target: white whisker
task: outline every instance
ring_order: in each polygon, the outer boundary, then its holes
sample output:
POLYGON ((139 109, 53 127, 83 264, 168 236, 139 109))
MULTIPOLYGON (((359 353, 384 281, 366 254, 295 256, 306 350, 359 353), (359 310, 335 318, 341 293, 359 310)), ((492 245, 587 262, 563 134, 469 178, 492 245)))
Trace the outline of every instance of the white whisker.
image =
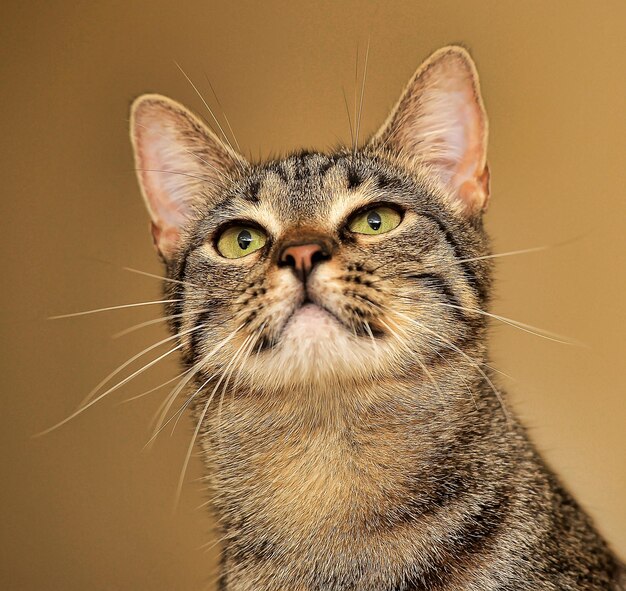
MULTIPOLYGON (((439 396, 442 407, 446 410, 445 398, 437 382, 431 372, 427 368, 425 364, 420 360, 418 355, 413 357, 436 390, 439 396)), ((381 319, 378 320, 385 326, 396 339, 402 348, 406 349, 409 353, 413 353, 394 330, 385 322, 381 319)), ((396 323, 396 327, 401 330, 401 328, 396 323)))
POLYGON ((103 386, 112 378, 140 357, 165 343, 176 339, 180 335, 175 334, 153 344, 136 354, 119 366, 99 382, 84 398, 79 404, 79 408, 91 400, 91 399, 100 389, 103 386))
MULTIPOLYGON (((218 127, 223 137, 230 149, 234 152, 235 151, 228 137, 225 133, 219 121, 214 114, 212 110, 205 99, 191 79, 176 61, 175 64, 190 84, 209 112, 214 121, 218 127)), ((243 168, 242 162, 238 162, 239 166, 243 168)))
POLYGON ((208 84, 218 105, 220 108, 225 121, 228 127, 232 137, 237 147, 238 152, 241 152, 241 148, 229 120, 217 94, 211 82, 205 72, 205 77, 208 84))
POLYGON ((544 251, 550 249, 552 246, 544 245, 546 246, 541 246, 504 252, 462 259, 455 260, 451 265, 482 260, 492 259, 505 257, 531 253, 544 251))
POLYGON ((201 288, 196 284, 190 282, 172 279, 156 274, 151 273, 133 268, 129 267, 123 267, 123 270, 149 277, 154 278, 168 282, 172 283, 179 284, 190 287, 201 288))
MULTIPOLYGON (((170 409, 178 395, 191 380, 202 368, 205 363, 228 342, 234 337, 243 326, 241 325, 227 337, 221 341, 206 355, 200 360, 189 370, 189 374, 179 383, 165 399, 163 410, 159 409, 158 413, 159 417, 153 434, 146 444, 146 446, 151 443, 165 426, 170 422, 171 418, 164 423, 166 417, 170 409)), ((186 402, 172 417, 174 417, 185 410, 194 397, 199 392, 195 392, 186 402)), ((209 380, 216 376, 211 376, 209 380)))
POLYGON ((115 310, 151 305, 159 304, 180 302, 183 299, 170 299, 166 300, 151 301, 127 304, 112 306, 96 309, 60 315, 57 315, 49 317, 50 320, 54 320, 79 316, 115 310))
MULTIPOLYGON (((354 111, 353 109, 355 124, 355 128, 357 124, 357 103, 358 81, 358 76, 359 54, 359 46, 357 42, 355 70, 354 93, 354 111)), ((355 134, 353 145, 353 157, 356 153, 357 149, 357 145, 358 139, 357 134, 355 134)))
POLYGON ((346 88, 342 87, 344 102, 349 125, 351 141, 352 146, 354 146, 355 141, 354 137, 354 132, 353 128, 352 121, 348 104, 348 101, 345 89, 346 88))
POLYGON ((135 395, 120 402, 119 404, 125 404, 143 397, 158 390, 166 385, 171 383, 177 380, 187 373, 187 371, 184 371, 176 376, 152 388, 141 393, 142 394, 135 395))
POLYGON ((359 139, 364 95, 367 74, 369 53, 370 49, 370 45, 371 37, 368 39, 365 56, 364 67, 360 97, 358 114, 358 118, 356 124, 355 153, 358 148, 359 139))
POLYGON ((477 308, 469 308, 447 303, 440 302, 428 305, 437 305, 461 310, 472 313, 478 314, 495 319, 503 323, 528 333, 545 339, 563 344, 570 345, 585 346, 584 344, 574 340, 519 321, 515 320, 496 314, 487 312, 477 308))
POLYGON ((193 310, 149 320, 132 326, 116 333, 111 336, 115 339, 126 335, 145 327, 172 319, 193 316, 209 311, 211 309, 209 308, 198 310, 193 310))
POLYGON ((221 417, 224 395, 232 376, 232 372, 234 371, 236 362, 240 354, 247 347, 249 343, 254 342, 254 335, 249 335, 237 350, 226 369, 225 372, 228 372, 226 379, 222 388, 218 410, 217 430, 219 431, 219 429, 221 422, 221 417))
POLYGON ((213 390, 202 411, 192 438, 190 442, 180 475, 175 497, 174 510, 177 508, 182 490, 185 475, 197 437, 202 426, 212 400, 216 392, 223 380, 226 374, 237 357, 243 346, 250 337, 249 336, 238 349, 236 353, 231 360, 213 390))
POLYGON ((440 340, 456 351, 461 355, 478 371, 488 384, 494 393, 501 407, 506 419, 510 423, 511 421, 510 416, 505 406, 501 395, 499 391, 495 386, 489 377, 476 362, 452 342, 423 324, 402 313, 395 311, 398 314, 422 329, 432 334, 435 338, 440 340))
POLYGON ((80 408, 78 409, 65 419, 45 430, 35 435, 35 437, 42 436, 62 426, 86 410, 109 394, 118 389, 138 375, 142 373, 170 354, 182 348, 183 344, 179 344, 154 360, 150 362, 111 388, 110 388, 80 408))

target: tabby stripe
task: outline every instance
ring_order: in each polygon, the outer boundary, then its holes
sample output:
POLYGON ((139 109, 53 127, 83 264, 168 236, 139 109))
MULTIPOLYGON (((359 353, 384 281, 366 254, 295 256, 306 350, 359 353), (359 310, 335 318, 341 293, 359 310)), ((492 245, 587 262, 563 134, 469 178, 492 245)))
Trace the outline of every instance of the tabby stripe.
POLYGON ((173 320, 173 328, 176 333, 180 332, 183 320, 183 317, 181 316, 184 305, 184 284, 188 259, 189 255, 194 250, 194 246, 189 245, 182 255, 180 263, 176 271, 176 276, 173 278, 180 283, 171 284, 173 286, 173 299, 179 300, 173 304, 173 314, 177 315, 173 320))
MULTIPOLYGON (((460 528, 451 531, 440 547, 435 559, 428 564, 417 564, 411 569, 415 574, 408 576, 408 584, 402 585, 402 591, 420 591, 442 589, 446 584, 453 573, 452 566, 456 565, 460 566, 468 557, 473 560, 492 545, 506 518, 507 509, 509 498, 507 491, 501 491, 498 497, 480 504, 476 512, 467 516, 460 528)), ((394 587, 392 591, 396 591, 400 587, 394 587)))
MULTIPOLYGON (((202 331, 194 331, 189 335, 190 341, 190 349, 194 358, 193 360, 195 361, 195 355, 198 350, 199 352, 199 342, 202 337, 202 331)), ((207 325, 210 318, 213 312, 213 309, 206 309, 197 316, 194 326, 197 326, 202 324, 207 325)))
MULTIPOLYGON (((458 260, 462 260, 467 257, 454 237, 452 233, 445 223, 437 217, 431 214, 425 213, 423 216, 433 221, 444 235, 446 241, 454 251, 454 255, 458 260)), ((486 289, 478 279, 472 267, 466 262, 459 263, 468 284, 477 294, 481 302, 485 301, 487 297, 486 289)))
POLYGON ((245 190, 242 196, 244 200, 254 203, 259 203, 259 194, 261 186, 261 180, 257 179, 251 182, 247 190, 245 190))
POLYGON ((452 309, 459 314, 456 314, 462 321, 466 319, 462 309, 461 311, 462 306, 456 295, 451 287, 442 275, 435 273, 422 273, 418 274, 413 274, 405 276, 408 278, 426 282, 431 285, 452 305, 457 307, 452 309))
POLYGON ((334 167, 335 163, 335 161, 334 160, 329 158, 328 161, 325 162, 319 165, 319 169, 318 173, 320 177, 325 178, 329 170, 334 167))
POLYGON ((363 183, 363 179, 358 172, 352 166, 346 170, 348 185, 348 190, 352 190, 356 188, 363 183))

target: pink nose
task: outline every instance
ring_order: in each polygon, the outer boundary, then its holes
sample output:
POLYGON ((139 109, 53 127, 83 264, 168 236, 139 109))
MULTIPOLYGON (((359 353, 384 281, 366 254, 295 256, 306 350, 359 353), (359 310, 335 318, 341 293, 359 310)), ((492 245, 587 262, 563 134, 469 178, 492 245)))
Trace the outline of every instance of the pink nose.
POLYGON ((321 261, 326 260, 331 257, 325 251, 321 244, 313 243, 296 245, 286 247, 281 253, 279 261, 280 265, 292 267, 294 271, 301 279, 305 279, 315 265, 321 261))

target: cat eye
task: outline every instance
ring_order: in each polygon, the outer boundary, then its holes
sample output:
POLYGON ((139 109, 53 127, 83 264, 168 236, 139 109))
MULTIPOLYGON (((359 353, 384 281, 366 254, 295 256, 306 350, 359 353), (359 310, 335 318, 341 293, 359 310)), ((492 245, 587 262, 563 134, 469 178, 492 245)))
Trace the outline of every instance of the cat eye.
POLYGON ((217 241, 217 249, 222 256, 231 259, 240 258, 248 255, 260 249, 265 245, 267 238, 266 234, 261 230, 254 227, 238 225, 227 228, 220 236, 217 241))
POLYGON ((397 210, 387 206, 378 206, 373 208, 359 213, 352 217, 348 224, 348 229, 354 233, 372 235, 377 235, 386 233, 394 229, 400 224, 402 217, 397 210))

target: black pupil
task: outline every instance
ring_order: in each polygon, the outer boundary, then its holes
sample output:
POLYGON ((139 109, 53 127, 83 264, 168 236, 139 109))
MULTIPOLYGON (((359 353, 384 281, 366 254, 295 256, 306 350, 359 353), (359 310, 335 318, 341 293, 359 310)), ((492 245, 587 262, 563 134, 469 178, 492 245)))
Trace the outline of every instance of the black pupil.
POLYGON ((376 232, 382 226, 382 221, 381 217, 377 211, 373 211, 368 213, 367 218, 368 225, 376 232))
POLYGON ((246 250, 250 245, 253 239, 251 233, 247 230, 243 230, 238 233, 237 239, 239 247, 243 250, 246 250))

